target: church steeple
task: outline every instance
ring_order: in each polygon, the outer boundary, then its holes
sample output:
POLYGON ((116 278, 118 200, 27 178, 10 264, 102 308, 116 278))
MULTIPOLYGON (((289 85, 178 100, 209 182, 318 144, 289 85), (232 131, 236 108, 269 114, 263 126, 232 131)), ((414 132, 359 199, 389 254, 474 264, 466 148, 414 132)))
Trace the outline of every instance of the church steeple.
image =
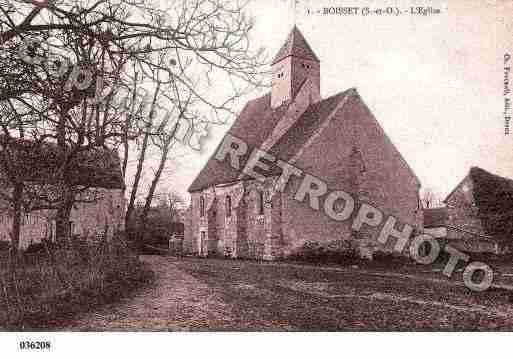
POLYGON ((271 104, 273 108, 280 106, 283 102, 293 100, 300 88, 307 78, 311 78, 313 82, 314 88, 317 93, 313 95, 314 99, 320 97, 320 61, 298 28, 294 26, 287 39, 272 61, 272 71, 273 77, 272 81, 271 104))
POLYGON ((296 25, 295 24, 287 39, 275 57, 272 62, 273 65, 283 59, 289 56, 294 56, 313 61, 320 62, 318 58, 296 25))

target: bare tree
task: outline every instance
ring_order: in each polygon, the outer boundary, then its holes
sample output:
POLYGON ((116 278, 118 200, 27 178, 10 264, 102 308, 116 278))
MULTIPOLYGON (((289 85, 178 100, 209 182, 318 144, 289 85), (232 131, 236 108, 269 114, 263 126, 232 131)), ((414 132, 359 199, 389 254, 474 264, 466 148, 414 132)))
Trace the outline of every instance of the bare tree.
MULTIPOLYGON (((5 47, 22 48, 25 62, 30 64, 30 71, 36 73, 28 86, 22 86, 13 78, 0 100, 14 102, 14 107, 23 106, 41 119, 34 136, 39 141, 56 142, 64 155, 51 181, 62 186, 60 202, 57 212, 57 236, 63 236, 72 205, 77 199, 77 184, 73 180, 73 164, 80 155, 97 147, 124 147, 123 168, 125 172, 131 142, 142 136, 161 136, 163 133, 154 133, 143 108, 134 109, 138 87, 154 87, 158 83, 161 91, 174 94, 171 103, 182 111, 181 117, 197 120, 200 113, 206 121, 216 123, 233 114, 238 100, 262 84, 263 66, 266 62, 261 49, 253 50, 248 39, 254 22, 244 13, 247 3, 221 0, 184 0, 175 2, 166 9, 149 0, 68 0, 50 1, 46 7, 36 7, 21 0, 0 0, 0 40, 5 47), (132 104, 128 107, 119 91, 131 89, 132 104), (42 41, 45 46, 25 46, 28 39, 42 41), (104 85, 114 88, 103 98, 104 85), (220 96, 217 90, 222 87, 226 95, 220 96), (36 103, 42 101, 48 105, 43 108, 36 103)), ((165 166, 172 142, 161 142, 152 140, 152 144, 159 144, 165 154, 156 178, 157 183, 165 166)), ((19 126, 19 136, 25 136, 27 126, 19 126)), ((12 52, 5 61, 14 61, 12 52)), ((146 199, 151 204, 152 195, 146 199)))
POLYGON ((442 203, 440 197, 436 191, 431 188, 427 188, 422 191, 421 200, 422 204, 424 208, 431 208, 440 207, 442 203))

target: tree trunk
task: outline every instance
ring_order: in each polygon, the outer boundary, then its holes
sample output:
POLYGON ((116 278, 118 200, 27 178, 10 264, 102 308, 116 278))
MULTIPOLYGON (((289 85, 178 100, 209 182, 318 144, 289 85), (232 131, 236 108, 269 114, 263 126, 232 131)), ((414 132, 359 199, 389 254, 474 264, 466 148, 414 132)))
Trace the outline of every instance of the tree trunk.
POLYGON ((159 165, 157 172, 156 172, 151 184, 140 219, 142 225, 144 229, 146 222, 147 216, 151 207, 152 201, 159 181, 166 164, 167 158, 171 146, 172 136, 171 141, 167 141, 164 146, 159 165))
POLYGON ((150 130, 148 128, 145 134, 139 158, 136 172, 129 202, 127 209, 125 220, 125 227, 128 235, 132 240, 135 233, 135 222, 132 217, 135 207, 135 201, 142 172, 149 140, 149 134, 150 130))
POLYGON ((74 191, 70 188, 64 189, 63 198, 58 207, 56 215, 56 241, 59 243, 67 243, 71 235, 70 228, 70 216, 71 212, 74 202, 74 191))
POLYGON ((14 185, 13 194, 13 216, 11 236, 11 247, 13 255, 13 258, 17 257, 19 250, 20 243, 21 225, 22 207, 23 185, 22 183, 18 183, 14 185))
POLYGON ((143 167, 145 161, 146 153, 149 143, 151 132, 153 125, 153 114, 159 90, 160 90, 160 82, 155 90, 151 108, 150 115, 148 121, 146 125, 142 146, 139 158, 133 186, 132 187, 131 194, 125 218, 125 227, 128 235, 130 239, 134 239, 135 231, 135 222, 132 218, 135 206, 135 202, 143 167))
POLYGON ((134 85, 132 97, 131 109, 129 113, 126 117, 125 123, 125 127, 123 131, 123 138, 124 156, 123 160, 122 171, 123 177, 126 183, 126 171, 128 163, 129 147, 129 129, 135 125, 132 122, 135 117, 134 110, 135 110, 135 106, 137 91, 137 84, 138 74, 136 71, 134 81, 134 85))

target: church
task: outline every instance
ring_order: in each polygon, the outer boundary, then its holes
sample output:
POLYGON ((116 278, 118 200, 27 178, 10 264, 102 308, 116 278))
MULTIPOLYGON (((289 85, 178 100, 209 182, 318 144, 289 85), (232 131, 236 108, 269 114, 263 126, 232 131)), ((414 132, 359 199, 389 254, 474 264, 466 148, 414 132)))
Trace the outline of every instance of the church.
MULTIPOLYGON (((271 67, 272 79, 270 92, 247 103, 226 135, 239 139, 252 149, 258 149, 323 181, 330 190, 342 190, 352 194, 357 202, 371 203, 385 213, 422 231, 422 210, 419 198, 420 182, 405 160, 386 134, 356 90, 352 88, 323 99, 320 92, 321 62, 298 28, 294 27, 272 62, 271 67)), ((299 201, 292 195, 301 183, 293 175, 287 185, 292 190, 276 191, 280 171, 262 172, 259 179, 248 177, 230 165, 229 161, 220 161, 213 155, 189 187, 191 198, 190 223, 186 224, 184 251, 202 256, 215 255, 228 257, 272 260, 284 258, 298 251, 305 243, 314 242, 326 245, 338 241, 347 241, 356 247, 362 257, 372 258, 373 252, 388 250, 363 229, 359 232, 352 229, 350 221, 335 221, 321 211, 314 211, 306 201, 299 201)), ((240 158, 243 165, 248 162, 249 155, 240 158)))

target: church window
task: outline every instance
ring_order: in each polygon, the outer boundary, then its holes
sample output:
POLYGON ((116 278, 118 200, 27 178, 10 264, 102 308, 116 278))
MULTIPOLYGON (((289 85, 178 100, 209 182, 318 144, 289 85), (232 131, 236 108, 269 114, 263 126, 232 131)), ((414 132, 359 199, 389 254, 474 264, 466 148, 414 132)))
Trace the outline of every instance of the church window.
POLYGON ((226 207, 226 217, 230 217, 231 216, 232 206, 231 202, 231 198, 232 197, 228 196, 226 198, 225 209, 226 207))
POLYGON ((263 192, 259 192, 259 215, 263 215, 264 213, 264 196, 263 192))
POLYGON ((205 206, 204 197, 202 197, 204 196, 200 197, 200 217, 204 217, 205 213, 205 206))

